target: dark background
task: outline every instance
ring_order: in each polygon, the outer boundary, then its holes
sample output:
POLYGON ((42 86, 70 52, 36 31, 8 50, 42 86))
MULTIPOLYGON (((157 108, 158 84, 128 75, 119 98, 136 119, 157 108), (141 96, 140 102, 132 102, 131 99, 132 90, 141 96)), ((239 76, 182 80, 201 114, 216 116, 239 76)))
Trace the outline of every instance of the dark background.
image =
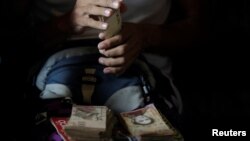
MULTIPOLYGON (((186 140, 205 140, 211 137, 211 129, 216 128, 223 130, 249 130, 250 126, 248 120, 250 117, 250 102, 249 63, 250 57, 248 49, 249 45, 250 15, 250 6, 248 0, 208 0, 205 6, 204 21, 206 24, 206 39, 199 41, 193 48, 178 52, 173 58, 174 64, 174 71, 175 81, 183 97, 184 106, 183 123, 183 128, 181 129, 186 140)), ((29 67, 39 55, 39 46, 34 28, 30 19, 30 7, 24 4, 26 0, 1 0, 0 10, 1 20, 0 28, 1 34, 1 80, 1 91, 2 101, 7 101, 2 103, 2 120, 11 123, 6 127, 1 127, 6 130, 9 140, 15 140, 15 137, 21 138, 23 132, 30 132, 22 129, 29 127, 29 113, 25 110, 33 107, 26 107, 24 94, 29 67)), ((215 140, 219 138, 211 138, 211 140, 215 140)))
MULTIPOLYGON (((183 97, 184 107, 184 134, 187 140, 217 140, 222 138, 211 137, 212 129, 216 128, 220 130, 230 131, 230 129, 238 131, 245 130, 249 131, 250 107, 250 74, 249 63, 250 57, 249 53, 250 21, 250 5, 248 0, 239 0, 235 1, 227 0, 208 0, 205 6, 204 21, 206 24, 206 32, 207 36, 205 40, 199 41, 195 47, 179 52, 174 58, 174 71, 177 85, 179 87, 183 97), (203 139, 199 137, 204 137, 203 139)), ((245 138, 234 138, 237 140, 245 140, 245 138)))

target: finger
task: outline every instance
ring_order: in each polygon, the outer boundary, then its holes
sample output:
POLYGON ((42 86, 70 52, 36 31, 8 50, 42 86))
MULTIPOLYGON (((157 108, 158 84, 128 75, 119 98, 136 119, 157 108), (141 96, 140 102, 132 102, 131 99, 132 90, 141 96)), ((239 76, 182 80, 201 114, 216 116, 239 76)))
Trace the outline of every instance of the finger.
POLYGON ((112 8, 117 9, 120 7, 121 3, 121 1, 119 0, 84 0, 86 1, 82 0, 83 2, 78 3, 81 5, 86 5, 86 3, 96 5, 103 7, 108 7, 112 8))
POLYGON ((104 68, 103 72, 106 74, 120 74, 124 72, 125 68, 121 67, 108 67, 104 68))
POLYGON ((75 19, 75 24, 78 26, 86 26, 94 28, 103 30, 107 29, 108 25, 107 23, 99 21, 97 21, 91 18, 87 15, 85 15, 80 17, 79 17, 75 19))
MULTIPOLYGON (((108 39, 106 39, 98 44, 98 49, 108 49, 123 43, 127 38, 127 37, 121 35, 121 34, 117 34, 119 35, 116 35, 108 39)), ((106 34, 103 32, 101 33, 100 34, 104 33, 102 34, 106 34)), ((98 35, 100 36, 102 35, 98 35)))
POLYGON ((99 61, 100 64, 110 67, 114 67, 117 66, 115 67, 125 65, 126 62, 125 57, 110 58, 100 57, 98 61, 99 61))
POLYGON ((122 44, 122 45, 109 49, 102 52, 101 52, 104 56, 109 57, 116 57, 125 55, 128 49, 127 44, 122 44))
POLYGON ((109 57, 113 57, 124 56, 126 55, 127 57, 131 57, 135 55, 138 51, 139 46, 137 46, 135 41, 131 40, 129 40, 124 44, 122 44, 118 46, 114 47, 110 49, 106 49, 105 51, 101 52, 104 56, 109 57))
POLYGON ((93 5, 88 5, 90 6, 86 6, 78 8, 80 12, 79 13, 83 14, 85 13, 90 15, 94 15, 98 16, 96 15, 108 17, 112 14, 112 9, 108 8, 100 7, 93 5))

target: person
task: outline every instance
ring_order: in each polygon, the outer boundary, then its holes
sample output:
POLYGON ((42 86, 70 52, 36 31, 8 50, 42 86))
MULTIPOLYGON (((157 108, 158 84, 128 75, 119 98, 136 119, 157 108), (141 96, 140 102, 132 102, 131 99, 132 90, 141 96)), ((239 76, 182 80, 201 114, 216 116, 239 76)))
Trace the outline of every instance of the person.
MULTIPOLYGON (((139 1, 134 2, 129 0, 98 0, 94 1, 82 0, 78 0, 74 1, 66 0, 58 2, 51 1, 35 0, 34 16, 38 23, 45 23, 47 29, 46 38, 52 38, 48 41, 49 45, 44 49, 51 51, 50 56, 40 71, 36 79, 36 86, 42 91, 40 95, 41 99, 47 99, 71 96, 79 95, 73 99, 80 104, 82 100, 90 105, 92 97, 97 101, 91 104, 108 105, 118 112, 123 112, 138 108, 144 104, 139 88, 135 88, 130 94, 123 95, 119 94, 113 95, 116 91, 124 87, 123 82, 118 88, 109 90, 105 96, 102 94, 98 99, 94 93, 104 93, 101 90, 109 85, 119 84, 122 80, 131 86, 138 83, 126 82, 127 76, 119 75, 125 72, 135 73, 133 65, 142 53, 148 62, 159 69, 164 75, 170 79, 170 84, 173 88, 175 93, 173 103, 181 114, 182 110, 182 102, 180 94, 171 77, 171 65, 170 60, 165 54, 171 55, 171 51, 176 50, 190 46, 196 42, 200 35, 201 23, 201 1, 197 0, 188 1, 182 0, 178 1, 162 0, 156 2, 151 0, 139 1), (120 10, 122 18, 122 28, 117 34, 111 37, 106 37, 106 31, 109 25, 104 21, 99 21, 98 16, 109 18, 116 10, 120 10), (80 65, 82 66, 78 67, 76 62, 83 64, 87 64, 78 60, 89 60, 86 58, 79 58, 75 60, 70 60, 68 56, 80 56, 78 52, 94 52, 99 51, 98 55, 94 55, 93 59, 88 61, 93 63, 95 59, 103 67, 80 65), (98 77, 107 83, 98 83, 98 85, 89 85, 89 81, 82 85, 83 80, 92 79, 96 83, 98 77), (87 71, 95 67, 95 73, 93 78, 88 77, 94 74, 87 71), (91 48, 86 47, 83 49, 75 48, 82 46, 96 46, 91 48), (115 74, 114 76, 104 74, 115 74), (121 77, 117 79, 116 74, 121 77), (124 102, 125 99, 131 103, 124 102), (59 58, 61 60, 58 64, 59 58)), ((134 77, 129 77, 134 80, 139 81, 134 77)), ((43 34, 46 30, 42 29, 43 34)))
POLYGON ((134 86, 139 81, 136 75, 138 72, 135 63, 142 54, 150 64, 158 68, 170 81, 170 85, 174 90, 174 94, 169 98, 167 103, 169 107, 177 107, 178 114, 182 112, 182 103, 180 95, 171 78, 171 63, 167 55, 171 55, 172 51, 179 50, 192 45, 200 35, 200 30, 201 0, 181 0, 177 1, 169 0, 158 0, 157 2, 152 0, 142 0, 138 1, 126 0, 64 0, 58 1, 46 0, 35 0, 33 12, 34 22, 40 29, 38 34, 40 43, 44 44, 44 52, 45 56, 36 78, 36 86, 42 91, 39 96, 43 99, 50 99, 71 96, 76 103, 80 103, 83 101, 88 104, 107 105, 117 112, 129 111, 143 106, 144 103, 140 88, 134 86), (97 17, 102 16, 108 18, 119 8, 122 18, 122 30, 112 37, 106 37, 105 32, 109 25, 104 21, 100 21, 97 17), (86 56, 81 55, 87 52, 91 53, 86 56), (119 88, 111 89, 118 84, 119 88), (128 84, 133 87, 124 88, 128 84), (91 101, 91 95, 95 101, 91 101), (123 91, 116 92, 122 88, 123 91), (133 74, 131 75, 122 75, 124 74, 133 74))
MULTIPOLYGON (((36 0, 35 3, 38 8, 33 10, 38 19, 47 23, 53 23, 51 27, 56 28, 59 36, 66 35, 64 39, 63 48, 59 48, 47 61, 41 70, 37 77, 36 85, 42 92, 40 98, 47 99, 71 96, 76 92, 78 96, 73 100, 79 102, 84 98, 84 103, 91 103, 92 93, 103 93, 102 89, 118 83, 121 79, 125 80, 127 76, 118 75, 126 72, 135 73, 130 69, 142 52, 162 52, 167 49, 169 54, 172 49, 189 45, 196 41, 199 31, 200 5, 199 1, 195 0, 190 1, 180 0, 181 5, 185 11, 185 18, 172 22, 168 22, 168 18, 171 18, 170 11, 172 4, 176 1, 166 0, 161 0, 156 2, 151 0, 139 1, 134 2, 129 0, 98 0, 94 1, 80 0, 73 1, 67 0, 58 2, 50 1, 36 0), (106 30, 109 25, 104 21, 98 20, 97 16, 110 17, 118 8, 121 12, 122 20, 122 27, 120 32, 110 38, 106 37, 106 30), (92 56, 92 60, 88 58, 69 59, 67 56, 79 56, 78 52, 96 52, 96 48, 100 55, 92 56), (95 84, 98 77, 107 83, 100 84, 86 88, 86 84, 81 84, 83 79, 94 80, 95 84), (95 59, 104 67, 97 67, 89 73, 93 66, 89 68, 83 67, 88 61, 93 63, 95 59), (85 46, 97 46, 94 48, 77 49, 73 47, 85 46), (93 72, 100 74, 96 77, 89 78, 89 75, 93 75, 93 72), (116 80, 116 75, 123 77, 116 80), (78 60, 88 60, 86 63, 78 60), (62 50, 66 45, 68 49, 62 50), (114 76, 104 74, 116 74, 114 76), (82 64, 79 68, 77 63, 82 64)), ((143 105, 142 97, 138 89, 133 90, 134 96, 127 94, 126 96, 119 94, 118 98, 114 93, 125 85, 123 84, 118 88, 112 89, 105 95, 100 98, 96 98, 96 102, 91 104, 106 104, 116 111, 121 112, 132 110, 137 108, 143 105), (129 106, 123 99, 130 101, 129 106), (111 96, 116 98, 112 99, 111 96)), ((170 72, 169 61, 165 56, 158 57, 151 53, 146 55, 147 60, 161 69, 166 69, 162 71, 168 77, 170 77, 169 70, 170 72)), ((182 110, 181 99, 177 89, 174 88, 176 94, 174 105, 177 105, 180 114, 182 110)), ((52 40, 55 40, 55 35, 49 30, 52 40)), ((128 84, 135 85, 134 82, 128 82, 128 84)), ((171 80, 171 87, 175 87, 171 80)), ((53 45, 50 51, 56 47, 53 45)), ((131 80, 136 79, 130 76, 131 80)), ((92 81, 86 83, 94 83, 92 81)), ((97 96, 93 95, 94 99, 97 96)))
MULTIPOLYGON (((167 18, 171 16, 170 10, 173 3, 177 1, 166 0, 156 1, 148 0, 136 2, 132 2, 129 0, 99 0, 95 1, 77 0, 76 2, 68 0, 57 2, 48 2, 41 4, 43 0, 37 0, 40 5, 38 9, 47 10, 50 5, 52 10, 46 12, 46 15, 40 14, 40 18, 44 20, 48 20, 49 16, 58 16, 57 21, 57 26, 61 31, 74 32, 81 32, 88 27, 96 28, 102 30, 108 27, 105 23, 95 20, 89 15, 101 15, 107 17, 111 15, 113 9, 121 8, 124 13, 122 16, 123 25, 122 31, 114 37, 106 39, 101 32, 99 36, 103 41, 98 44, 98 48, 101 50, 106 50, 101 53, 105 56, 100 58, 99 57, 99 62, 107 67, 102 70, 106 73, 118 73, 126 70, 142 50, 147 49, 160 50, 161 53, 162 49, 170 49, 176 46, 180 47, 187 46, 191 43, 196 40, 199 35, 200 26, 201 4, 200 0, 191 0, 193 1, 180 0, 179 2, 186 16, 180 20, 168 24, 168 20, 167 18), (74 4, 76 5, 71 9, 74 4)), ((82 32, 85 37, 89 36, 93 38, 98 38, 98 35, 86 35, 82 32)), ((177 13, 181 13, 178 10, 177 13)))

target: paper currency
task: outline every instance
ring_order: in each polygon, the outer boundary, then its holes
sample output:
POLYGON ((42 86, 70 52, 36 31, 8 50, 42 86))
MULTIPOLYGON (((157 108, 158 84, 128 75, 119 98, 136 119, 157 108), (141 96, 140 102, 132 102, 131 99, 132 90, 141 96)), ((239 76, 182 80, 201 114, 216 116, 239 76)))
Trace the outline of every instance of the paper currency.
POLYGON ((100 16, 99 19, 100 21, 104 21, 104 22, 108 23, 108 27, 105 32, 105 34, 106 38, 110 38, 111 37, 118 33, 121 29, 122 24, 122 20, 121 17, 120 12, 119 10, 115 10, 113 14, 111 15, 112 16, 106 19, 103 18, 105 17, 100 16))
POLYGON ((108 110, 108 108, 104 106, 73 106, 72 111, 72 113, 68 123, 67 124, 65 128, 71 127, 72 126, 76 126, 86 128, 90 128, 97 129, 101 131, 104 131, 106 128, 106 118, 108 110))
POLYGON ((64 129, 67 134, 68 135, 73 139, 79 141, 95 141, 103 140, 105 141, 111 138, 112 132, 113 127, 116 121, 112 111, 105 106, 90 106, 74 105, 72 108, 72 112, 70 117, 66 125, 64 125, 64 129))
POLYGON ((150 104, 143 108, 133 111, 129 112, 125 112, 120 114, 123 121, 130 134, 133 136, 139 136, 148 135, 161 136, 172 135, 175 133, 174 132, 170 127, 170 126, 166 124, 158 111, 153 104, 150 104))

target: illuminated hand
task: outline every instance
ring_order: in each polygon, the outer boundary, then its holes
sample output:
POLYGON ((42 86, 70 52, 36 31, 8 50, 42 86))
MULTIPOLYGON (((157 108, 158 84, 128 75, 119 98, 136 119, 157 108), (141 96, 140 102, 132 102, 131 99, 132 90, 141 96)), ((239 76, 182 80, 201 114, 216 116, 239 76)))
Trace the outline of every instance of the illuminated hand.
POLYGON ((104 64, 102 65, 107 66, 103 69, 104 73, 109 73, 118 74, 124 72, 133 62, 136 58, 141 52, 141 50, 145 47, 144 40, 145 35, 145 31, 141 30, 140 25, 134 24, 123 24, 123 25, 122 29, 120 33, 110 38, 106 39, 105 38, 105 32, 101 33, 100 33, 99 37, 104 40, 98 44, 98 48, 101 54, 105 55, 104 56, 99 58, 99 63, 104 64))

